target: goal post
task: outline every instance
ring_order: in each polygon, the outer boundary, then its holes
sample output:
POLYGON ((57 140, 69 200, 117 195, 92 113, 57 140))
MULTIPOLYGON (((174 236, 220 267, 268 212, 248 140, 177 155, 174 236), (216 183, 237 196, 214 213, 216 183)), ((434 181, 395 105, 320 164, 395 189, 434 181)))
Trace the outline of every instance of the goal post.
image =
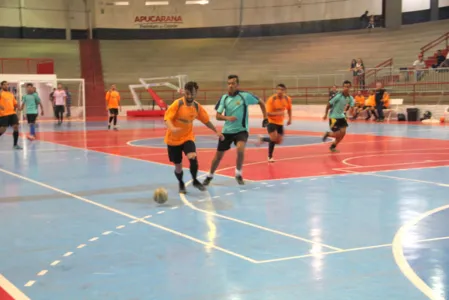
POLYGON ((166 106, 163 102, 162 98, 158 96, 156 88, 167 88, 170 90, 174 90, 178 93, 182 93, 185 84, 188 80, 188 75, 178 75, 174 76, 161 77, 145 78, 139 78, 139 84, 128 85, 135 104, 139 110, 143 110, 144 106, 137 90, 145 89, 149 93, 149 97, 163 110, 166 106))
MULTIPOLYGON (((2 80, 8 81, 10 91, 13 93, 20 105, 23 96, 27 94, 27 84, 32 83, 44 109, 44 115, 37 118, 41 121, 50 120, 55 120, 54 109, 52 101, 50 99, 50 95, 57 86, 59 82, 68 93, 68 102, 65 108, 64 117, 72 121, 80 121, 85 122, 86 118, 86 114, 85 83, 84 79, 66 78, 57 78, 57 76, 53 74, 46 75, 42 74, 2 74, 2 80), (65 117, 70 113, 70 118, 65 117)), ((26 119, 26 111, 20 113, 20 119, 22 120, 26 119)))

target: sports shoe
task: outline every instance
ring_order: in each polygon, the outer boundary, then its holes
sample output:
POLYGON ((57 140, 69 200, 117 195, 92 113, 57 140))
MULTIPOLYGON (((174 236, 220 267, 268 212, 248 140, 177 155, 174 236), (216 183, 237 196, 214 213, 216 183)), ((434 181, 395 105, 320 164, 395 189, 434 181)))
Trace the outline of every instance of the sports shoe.
POLYGON ((202 184, 204 185, 202 186, 208 186, 213 179, 213 177, 206 177, 202 184))
POLYGON ((22 146, 17 145, 13 146, 13 149, 17 150, 21 150, 24 148, 20 147, 22 146))
POLYGON ((272 157, 270 158, 269 156, 268 161, 270 163, 274 163, 275 161, 272 157))
POLYGON ((199 190, 202 191, 206 191, 206 189, 203 184, 201 184, 196 178, 193 182, 193 186, 199 190))
POLYGON ((244 185, 245 183, 241 175, 237 175, 236 177, 235 175, 235 178, 239 185, 244 185))
POLYGON ((184 182, 180 182, 179 185, 179 193, 181 194, 185 194, 187 193, 184 182))

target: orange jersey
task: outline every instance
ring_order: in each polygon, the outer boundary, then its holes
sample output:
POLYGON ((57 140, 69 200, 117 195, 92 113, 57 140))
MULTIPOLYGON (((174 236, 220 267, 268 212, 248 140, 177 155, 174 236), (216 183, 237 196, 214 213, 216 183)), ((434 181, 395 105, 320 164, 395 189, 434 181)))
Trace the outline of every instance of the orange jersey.
POLYGON ((17 101, 12 93, 11 93, 7 91, 1 91, 0 102, 0 117, 11 115, 16 113, 17 101))
MULTIPOLYGON (((283 98, 279 98, 276 93, 275 95, 273 95, 267 100, 266 105, 267 114, 274 112, 283 112, 286 110, 291 110, 292 108, 291 98, 288 96, 284 96, 283 98)), ((284 114, 280 115, 278 115, 272 116, 268 115, 268 122, 273 124, 282 125, 283 125, 284 121, 284 114)))
POLYGON ((386 92, 385 91, 383 98, 383 106, 387 107, 388 109, 390 102, 390 97, 388 93, 386 92))
POLYGON ((376 106, 375 97, 375 95, 370 95, 366 101, 365 104, 366 102, 366 106, 370 106, 372 107, 376 106))
POLYGON ((205 109, 198 103, 196 102, 190 106, 188 106, 184 98, 181 98, 174 101, 169 107, 165 113, 164 121, 170 120, 174 126, 181 129, 179 132, 173 132, 169 129, 167 129, 164 141, 167 145, 173 146, 177 146, 182 144, 190 140, 194 141, 193 125, 193 121, 197 119, 205 124, 209 122, 209 116, 205 109))
POLYGON ((362 95, 358 96, 360 95, 356 95, 355 98, 355 102, 359 105, 363 105, 361 106, 365 105, 365 97, 362 95))
POLYGON ((108 91, 106 94, 106 102, 108 109, 115 109, 119 108, 120 100, 120 96, 119 92, 115 91, 108 91))

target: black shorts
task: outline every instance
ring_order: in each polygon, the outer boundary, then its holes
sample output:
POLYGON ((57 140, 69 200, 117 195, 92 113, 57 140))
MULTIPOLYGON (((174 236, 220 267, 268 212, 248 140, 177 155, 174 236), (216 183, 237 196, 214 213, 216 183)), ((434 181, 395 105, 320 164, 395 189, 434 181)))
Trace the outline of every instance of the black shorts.
POLYGON ((347 122, 346 118, 332 119, 333 118, 329 119, 329 123, 330 129, 334 132, 338 131, 342 128, 345 128, 349 126, 347 122))
POLYGON ((55 112, 56 114, 60 113, 64 113, 65 109, 66 108, 62 105, 56 105, 55 108, 55 112))
POLYGON ((223 134, 224 138, 224 140, 223 141, 219 140, 217 148, 217 151, 226 151, 230 149, 231 148, 231 144, 234 143, 234 145, 237 145, 237 141, 238 142, 242 141, 246 143, 248 139, 249 135, 247 131, 244 131, 233 134, 223 134))
POLYGON ((12 114, 6 116, 0 117, 0 127, 8 127, 12 126, 17 125, 19 124, 19 120, 17 114, 12 114))
POLYGON ((268 133, 276 132, 280 135, 284 135, 284 127, 285 126, 276 124, 270 123, 267 125, 267 129, 268 133))
POLYGON ((196 146, 194 142, 190 140, 188 141, 187 141, 183 144, 175 146, 171 146, 169 144, 167 147, 169 159, 172 163, 176 164, 180 164, 182 162, 183 156, 183 151, 184 153, 185 154, 192 153, 196 152, 196 146))
POLYGON ((119 114, 119 110, 116 108, 112 108, 110 109, 109 110, 109 114, 114 116, 119 114))
POLYGON ((30 124, 35 123, 37 118, 38 114, 28 114, 26 115, 28 124, 30 124))

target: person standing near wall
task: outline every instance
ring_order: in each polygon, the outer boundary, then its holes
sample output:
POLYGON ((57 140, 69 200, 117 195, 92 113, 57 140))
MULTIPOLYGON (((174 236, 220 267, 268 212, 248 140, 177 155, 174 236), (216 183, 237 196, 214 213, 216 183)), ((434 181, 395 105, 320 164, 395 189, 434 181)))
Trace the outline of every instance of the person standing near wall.
POLYGON ((377 121, 379 122, 383 122, 384 120, 383 107, 384 109, 384 97, 386 93, 385 89, 383 87, 381 82, 377 82, 376 84, 375 99, 376 109, 378 118, 377 121))
POLYGON ((56 116, 58 120, 58 125, 61 125, 63 122, 64 112, 67 98, 65 90, 63 88, 62 84, 58 84, 57 88, 53 93, 55 108, 56 116))

